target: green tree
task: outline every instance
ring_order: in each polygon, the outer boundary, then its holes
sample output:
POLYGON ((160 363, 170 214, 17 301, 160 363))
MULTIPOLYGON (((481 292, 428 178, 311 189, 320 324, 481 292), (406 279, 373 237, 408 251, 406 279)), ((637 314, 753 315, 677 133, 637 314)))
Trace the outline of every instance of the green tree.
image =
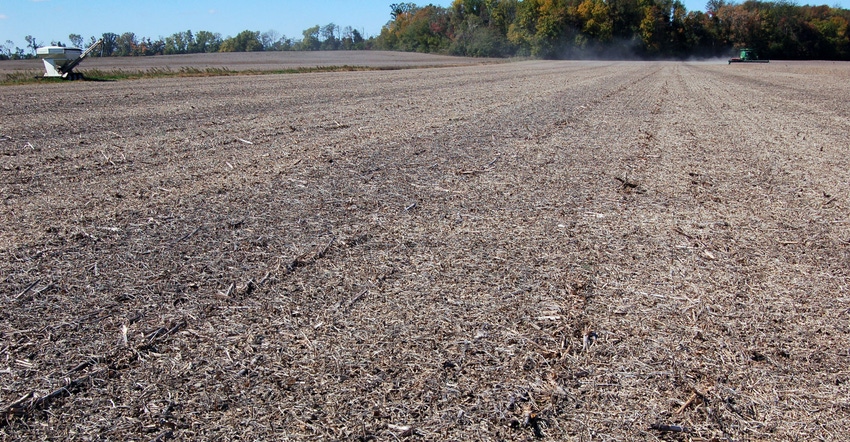
POLYGON ((101 51, 104 56, 112 56, 115 52, 117 48, 117 44, 119 36, 114 33, 109 32, 102 35, 103 42, 101 46, 101 51))
POLYGON ((347 26, 341 30, 341 48, 345 50, 357 50, 364 49, 364 44, 365 40, 360 32, 350 26, 347 26))
POLYGON ((320 29, 321 29, 319 25, 315 25, 315 26, 308 28, 303 31, 303 40, 301 41, 300 48, 302 50, 308 51, 319 50, 321 47, 321 42, 319 38, 320 33, 320 29))
POLYGON ((321 49, 326 50, 335 50, 339 48, 339 41, 336 35, 338 32, 338 27, 333 23, 329 23, 321 28, 321 33, 322 39, 321 49))
POLYGON ((263 46, 260 40, 260 31, 254 31, 246 30, 241 32, 234 37, 228 38, 223 41, 220 48, 220 52, 246 52, 263 51, 263 46))
POLYGON ((76 47, 81 48, 83 45, 83 38, 80 34, 69 34, 68 38, 72 45, 76 47))
POLYGON ((517 10, 519 6, 519 0, 491 0, 490 5, 490 26, 494 28, 501 35, 507 38, 508 31, 511 24, 516 20, 517 10))
POLYGON ((168 55, 171 54, 183 54, 190 53, 192 49, 196 47, 197 43, 194 35, 190 29, 184 32, 178 32, 166 38, 165 41, 164 53, 168 55))
POLYGON ((462 23, 467 27, 456 34, 456 38, 452 43, 449 50, 450 54, 479 57, 501 57, 511 55, 514 51, 513 47, 504 35, 494 28, 476 24, 474 20, 467 19, 462 23))
POLYGON ((38 42, 37 42, 36 38, 30 35, 26 35, 25 39, 27 43, 27 48, 31 49, 31 54, 34 56, 38 47, 42 46, 42 44, 38 42))
POLYGON ((277 46, 281 37, 277 31, 273 30, 269 30, 260 34, 260 40, 264 51, 269 51, 278 50, 277 46))
POLYGON ((357 29, 353 29, 351 33, 351 40, 354 45, 354 49, 365 49, 366 39, 362 35, 357 29))
POLYGON ((705 6, 705 12, 710 15, 716 15, 719 10, 727 5, 727 2, 724 0, 708 0, 705 6))
POLYGON ((672 0, 640 0, 639 3, 643 14, 639 25, 641 41, 643 45, 643 50, 646 55, 655 56, 662 55, 667 49, 670 36, 670 16, 673 9, 672 0))
POLYGON ((847 60, 850 56, 850 34, 848 31, 850 27, 850 11, 846 11, 843 17, 839 11, 833 11, 827 7, 828 10, 823 10, 824 7, 815 7, 809 13, 810 17, 808 22, 811 26, 823 39, 828 52, 821 58, 832 59, 842 59, 847 60))
POLYGON ((568 6, 566 0, 540 0, 538 9, 539 13, 535 29, 535 43, 532 49, 532 54, 546 58, 557 58, 559 49, 565 46, 568 35, 568 30, 565 24, 567 18, 568 6))
POLYGON ((487 0, 454 0, 451 7, 455 17, 460 21, 466 20, 468 16, 473 16, 478 17, 481 24, 485 26, 489 26, 490 15, 489 10, 490 2, 487 0))
POLYGON ((32 58, 24 52, 27 50, 24 48, 17 47, 13 41, 7 40, 5 45, 0 46, 0 59, 10 59, 14 60, 32 58))
POLYGON ((286 35, 281 35, 278 39, 273 45, 273 50, 278 51, 290 51, 295 49, 295 43, 293 39, 285 36, 286 35))
POLYGON ((639 25, 643 16, 641 8, 637 0, 607 0, 606 3, 610 12, 612 31, 612 39, 623 41, 629 41, 639 38, 639 25))
POLYGON ((143 38, 140 42, 140 46, 143 48, 139 50, 140 55, 163 55, 165 47, 165 41, 161 38, 154 40, 147 38, 143 38))
POLYGON ((673 0, 670 15, 668 32, 669 38, 668 42, 667 55, 671 55, 680 58, 687 57, 689 53, 688 38, 685 21, 687 15, 687 11, 683 3, 679 0, 673 0))
POLYGON ((515 20, 508 26, 507 38, 518 50, 518 55, 531 55, 532 49, 535 45, 535 34, 536 24, 539 16, 538 7, 539 0, 526 0, 519 3, 515 13, 515 20))
POLYGON ((208 31, 198 31, 194 37, 194 43, 191 48, 191 52, 198 53, 206 53, 219 52, 222 41, 221 35, 219 33, 215 33, 208 31))
POLYGON ((691 11, 687 13, 684 21, 685 43, 687 50, 687 54, 696 57, 717 57, 728 53, 731 48, 721 39, 716 31, 715 20, 710 14, 697 11, 691 11))

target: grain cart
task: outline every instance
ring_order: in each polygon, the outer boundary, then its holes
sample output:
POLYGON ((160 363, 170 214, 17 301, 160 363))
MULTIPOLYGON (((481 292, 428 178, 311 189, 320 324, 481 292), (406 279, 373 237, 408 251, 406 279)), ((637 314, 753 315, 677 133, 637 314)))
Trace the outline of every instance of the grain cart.
POLYGON ((41 47, 37 48, 37 56, 44 62, 45 72, 44 77, 60 78, 74 80, 83 79, 83 74, 73 72, 73 69, 85 58, 99 46, 103 44, 103 39, 100 39, 83 52, 80 48, 71 47, 51 46, 41 47))
POLYGON ((769 63, 769 60, 763 60, 759 59, 756 53, 753 49, 747 48, 743 48, 739 50, 739 57, 734 57, 729 59, 729 64, 736 63, 769 63))

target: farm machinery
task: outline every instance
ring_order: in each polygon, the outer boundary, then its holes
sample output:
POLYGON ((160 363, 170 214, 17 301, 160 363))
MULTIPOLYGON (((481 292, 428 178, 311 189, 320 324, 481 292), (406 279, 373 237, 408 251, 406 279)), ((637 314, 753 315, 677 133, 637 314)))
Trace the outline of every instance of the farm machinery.
POLYGON ((739 50, 739 57, 733 57, 728 60, 728 64, 737 63, 769 63, 769 60, 763 60, 758 58, 757 53, 753 49, 747 48, 743 48, 739 50))
POLYGON ((44 77, 60 78, 74 80, 78 80, 83 79, 83 74, 74 72, 73 69, 98 47, 103 44, 103 39, 101 38, 84 51, 77 47, 46 46, 37 48, 37 57, 43 60, 45 71, 44 77))

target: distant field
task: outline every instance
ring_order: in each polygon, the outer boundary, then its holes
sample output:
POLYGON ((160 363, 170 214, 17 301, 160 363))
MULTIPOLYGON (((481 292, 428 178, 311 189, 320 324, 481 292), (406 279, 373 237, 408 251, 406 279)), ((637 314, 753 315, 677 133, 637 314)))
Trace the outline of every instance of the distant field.
MULTIPOLYGON (((205 69, 227 69, 235 71, 271 71, 288 69, 339 66, 367 67, 383 69, 392 68, 405 68, 431 66, 451 66, 475 64, 497 61, 484 59, 401 52, 377 51, 325 51, 303 52, 290 52, 217 53, 142 57, 93 57, 85 59, 79 66, 78 72, 97 70, 102 71, 121 70, 129 72, 147 71, 153 69, 165 69, 178 70, 182 68, 205 69)), ((41 59, 0 61, 0 80, 9 73, 33 71, 33 75, 42 75, 44 71, 41 59)))
MULTIPOLYGON (((196 62, 257 69, 282 63, 455 66, 412 70, 50 83, 0 87, 0 440, 563 440, 843 440, 850 431, 850 101, 849 63, 787 63, 559 62, 533 61, 482 65, 475 60, 398 53, 328 54, 297 53, 272 59, 216 54, 196 62)), ((85 66, 131 62, 133 69, 184 65, 190 57, 93 60, 85 66)))

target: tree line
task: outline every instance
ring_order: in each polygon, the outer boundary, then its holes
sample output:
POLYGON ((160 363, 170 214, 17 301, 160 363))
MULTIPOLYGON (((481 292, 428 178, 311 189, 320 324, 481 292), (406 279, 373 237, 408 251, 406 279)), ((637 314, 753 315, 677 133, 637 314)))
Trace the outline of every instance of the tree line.
MULTIPOLYGON (((342 28, 332 23, 305 29, 300 39, 289 38, 274 31, 261 32, 246 30, 233 37, 222 38, 220 34, 207 31, 177 33, 165 38, 137 37, 133 32, 103 34, 102 56, 140 56, 218 52, 272 51, 353 50, 375 49, 426 52, 485 57, 526 56, 544 58, 679 58, 728 56, 734 48, 751 47, 763 58, 850 60, 850 10, 826 6, 799 6, 788 0, 767 1, 749 0, 739 4, 729 0, 708 0, 704 11, 687 11, 681 0, 454 0, 450 7, 429 5, 421 7, 413 3, 390 4, 390 19, 377 37, 364 38, 360 32, 350 26, 342 28)), ((26 48, 17 48, 11 40, 0 46, 0 59, 32 58, 41 43, 28 34, 26 48)), ((68 36, 70 44, 79 47, 87 46, 79 33, 68 36)), ((90 37, 87 45, 93 44, 98 38, 90 37)))
POLYGON ((850 10, 825 6, 798 6, 787 0, 771 1, 748 0, 740 4, 725 0, 709 0, 704 11, 687 11, 680 0, 455 0, 449 8, 430 5, 421 7, 410 2, 390 5, 392 21, 385 26, 376 41, 376 47, 383 49, 494 57, 527 56, 546 58, 676 58, 728 56, 733 48, 748 47, 755 49, 763 58, 850 60, 850 10))
MULTIPOLYGON (((143 56, 200 53, 223 52, 280 51, 349 50, 363 50, 372 48, 375 38, 364 38, 361 32, 349 26, 343 27, 331 23, 324 26, 315 25, 303 31, 303 38, 299 39, 290 38, 273 30, 265 32, 246 30, 232 37, 223 38, 221 34, 208 31, 193 32, 189 30, 176 33, 164 38, 152 39, 148 37, 138 37, 133 31, 120 34, 106 32, 99 37, 91 36, 87 41, 79 34, 70 34, 67 41, 71 46, 84 48, 95 43, 99 38, 103 39, 102 49, 94 56, 143 56)), ((30 34, 25 37, 27 44, 24 48, 16 47, 12 41, 6 41, 6 45, 0 45, 0 59, 21 59, 34 58, 37 48, 45 45, 30 34)), ((53 40, 50 44, 56 46, 68 46, 65 42, 53 40)))

